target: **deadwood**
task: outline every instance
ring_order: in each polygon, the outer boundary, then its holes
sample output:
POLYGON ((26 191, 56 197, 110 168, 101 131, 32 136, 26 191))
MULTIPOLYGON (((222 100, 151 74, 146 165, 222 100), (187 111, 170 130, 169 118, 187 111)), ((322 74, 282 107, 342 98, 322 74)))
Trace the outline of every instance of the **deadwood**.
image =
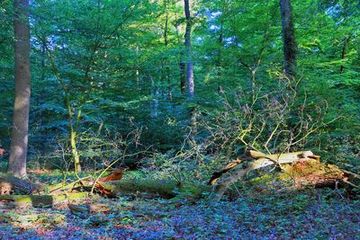
POLYGON ((27 194, 31 194, 37 191, 40 191, 41 187, 39 184, 35 184, 28 180, 22 179, 12 176, 3 176, 5 177, 0 177, 0 195, 8 194, 13 193, 27 194))
POLYGON ((209 182, 210 185, 213 185, 216 195, 215 199, 220 200, 227 190, 235 183, 243 180, 246 175, 250 172, 257 169, 261 169, 273 165, 277 165, 281 169, 281 173, 292 179, 294 189, 302 189, 310 186, 315 187, 337 187, 340 182, 344 183, 353 187, 357 186, 349 181, 350 178, 354 178, 354 174, 350 172, 342 170, 335 165, 320 163, 320 156, 315 155, 310 151, 304 151, 287 153, 267 154, 252 150, 247 153, 253 160, 247 161, 234 160, 223 169, 214 173, 209 182))

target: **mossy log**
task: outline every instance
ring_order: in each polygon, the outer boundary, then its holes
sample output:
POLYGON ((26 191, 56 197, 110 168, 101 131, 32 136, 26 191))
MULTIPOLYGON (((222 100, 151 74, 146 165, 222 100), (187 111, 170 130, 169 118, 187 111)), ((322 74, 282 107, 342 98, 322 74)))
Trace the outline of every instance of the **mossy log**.
POLYGON ((117 181, 108 182, 103 184, 106 188, 110 189, 116 193, 127 192, 125 193, 133 192, 131 193, 138 192, 144 192, 149 193, 158 194, 163 197, 170 198, 177 196, 174 190, 180 185, 174 180, 160 180, 154 179, 143 178, 139 179, 124 179, 117 181))
POLYGON ((90 195, 86 192, 78 192, 74 193, 66 193, 54 195, 0 195, 0 201, 5 201, 9 205, 14 207, 23 206, 44 207, 51 207, 55 204, 60 203, 67 200, 77 200, 86 198, 90 195))
MULTIPOLYGON (((106 189, 108 193, 109 192, 116 195, 123 192, 128 193, 142 192, 158 194, 163 197, 170 198, 175 196, 174 190, 178 187, 178 183, 174 180, 166 179, 168 180, 161 180, 146 178, 128 178, 124 179, 106 182, 97 182, 96 186, 97 185, 101 186, 102 189, 106 189)), ((48 187, 49 192, 53 194, 59 193, 73 189, 81 188, 82 189, 89 192, 94 184, 94 180, 88 178, 84 178, 67 184, 59 184, 53 185, 48 187)), ((97 188, 93 189, 96 190, 97 188)))
POLYGON ((203 193, 211 191, 211 187, 201 184, 197 184, 191 183, 180 184, 176 181, 172 179, 161 179, 139 178, 132 179, 122 179, 122 180, 103 183, 104 187, 108 188, 113 192, 117 194, 126 193, 146 193, 155 194, 165 198, 183 197, 195 199, 200 198, 203 193))

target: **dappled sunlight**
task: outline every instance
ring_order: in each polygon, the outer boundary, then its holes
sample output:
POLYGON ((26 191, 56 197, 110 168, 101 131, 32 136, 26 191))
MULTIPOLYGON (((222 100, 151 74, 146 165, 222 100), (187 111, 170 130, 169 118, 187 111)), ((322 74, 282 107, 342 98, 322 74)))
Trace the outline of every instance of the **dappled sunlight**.
POLYGON ((2 0, 0 7, 0 239, 127 239, 131 240, 220 239, 356 239, 360 234, 360 86, 359 29, 360 15, 359 0, 334 1, 324 0, 300 1, 290 0, 250 1, 236 0, 66 0, 13 0, 2 0))

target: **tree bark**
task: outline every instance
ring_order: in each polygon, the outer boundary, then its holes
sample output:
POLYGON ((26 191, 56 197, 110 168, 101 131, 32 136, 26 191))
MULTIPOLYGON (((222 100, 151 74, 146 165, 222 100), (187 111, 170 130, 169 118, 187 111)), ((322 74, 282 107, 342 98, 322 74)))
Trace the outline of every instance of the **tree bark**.
MULTIPOLYGON (((186 88, 186 74, 184 54, 184 50, 181 48, 180 47, 179 56, 179 72, 180 88, 181 94, 185 94, 186 88)), ((179 23, 177 22, 175 25, 176 30, 176 34, 179 46, 181 46, 182 42, 182 38, 180 35, 179 23)))
POLYGON ((280 10, 282 22, 283 45, 284 59, 284 69, 286 76, 292 79, 295 77, 296 71, 296 45, 294 28, 293 19, 292 13, 291 0, 280 0, 280 10))
POLYGON ((195 91, 193 68, 192 56, 191 43, 191 33, 192 23, 190 11, 190 5, 189 0, 184 0, 184 9, 186 21, 185 38, 185 42, 186 62, 186 75, 187 91, 190 98, 194 97, 195 91))
MULTIPOLYGON (((341 59, 344 60, 346 57, 346 53, 348 44, 350 40, 351 36, 349 36, 345 38, 344 41, 344 42, 341 55, 341 59)), ((343 64, 340 67, 340 73, 343 73, 345 68, 343 64)))
MULTIPOLYGON (((167 49, 169 42, 168 34, 169 30, 169 15, 168 4, 168 0, 165 0, 164 2, 165 14, 165 21, 163 39, 164 37, 164 44, 167 49)), ((170 76, 170 71, 169 62, 167 58, 165 60, 165 78, 167 82, 168 87, 168 91, 167 96, 168 96, 168 100, 172 101, 172 90, 170 76)))
POLYGON ((0 177, 0 195, 15 193, 18 194, 32 194, 41 190, 42 186, 39 184, 35 184, 25 179, 18 178, 13 176, 3 176, 5 177, 0 177))
POLYGON ((30 100, 30 55, 30 38, 29 15, 28 9, 29 5, 28 0, 14 0, 14 7, 15 11, 14 20, 15 46, 15 98, 13 118, 13 122, 11 146, 8 171, 18 177, 26 177, 26 166, 28 142, 28 129, 30 100))
POLYGON ((182 94, 185 94, 186 88, 186 68, 185 63, 183 59, 184 57, 182 52, 180 55, 180 61, 179 65, 180 73, 180 89, 182 94))

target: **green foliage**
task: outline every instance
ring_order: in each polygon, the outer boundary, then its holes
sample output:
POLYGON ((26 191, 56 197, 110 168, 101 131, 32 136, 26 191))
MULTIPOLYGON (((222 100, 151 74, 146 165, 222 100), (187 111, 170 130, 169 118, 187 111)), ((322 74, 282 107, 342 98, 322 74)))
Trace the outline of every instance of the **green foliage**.
MULTIPOLYGON (((150 158, 149 152, 165 156, 165 160, 156 166, 174 172, 187 168, 203 175, 235 156, 241 154, 249 146, 270 152, 308 148, 319 153, 328 161, 338 163, 345 167, 358 170, 360 117, 359 99, 360 80, 359 37, 359 7, 357 1, 292 1, 297 44, 298 48, 297 63, 299 85, 291 91, 281 69, 283 59, 280 16, 278 1, 230 1, 226 0, 198 1, 192 5, 193 25, 192 41, 196 88, 196 97, 190 102, 181 94, 179 65, 183 54, 183 37, 185 25, 181 1, 167 0, 156 1, 144 0, 109 1, 49 1, 39 0, 31 3, 32 85, 32 105, 30 113, 30 157, 43 165, 70 168, 72 159, 69 140, 71 129, 77 134, 76 143, 83 163, 90 168, 100 168, 119 159, 127 164, 150 158), (181 157, 196 163, 182 166, 181 157), (194 110, 199 116, 194 123, 190 120, 194 110), (243 137, 241 131, 246 130, 251 122, 252 128, 243 137), (295 143, 294 135, 300 141, 289 147, 289 142, 295 143), (275 129, 276 134, 267 141, 275 129)), ((8 149, 10 141, 13 94, 13 53, 12 1, 0 1, 0 92, 0 145, 8 149)))

